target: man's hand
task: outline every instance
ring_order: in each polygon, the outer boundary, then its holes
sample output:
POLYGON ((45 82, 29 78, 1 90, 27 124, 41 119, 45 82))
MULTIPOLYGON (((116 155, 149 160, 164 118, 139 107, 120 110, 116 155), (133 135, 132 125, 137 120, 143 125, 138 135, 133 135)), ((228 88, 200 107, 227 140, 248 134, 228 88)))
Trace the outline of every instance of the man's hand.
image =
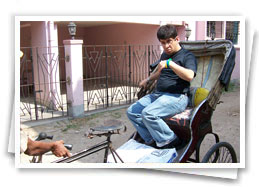
POLYGON ((53 154, 58 157, 63 157, 61 156, 66 157, 70 157, 71 155, 69 151, 64 147, 64 142, 65 141, 62 140, 54 142, 54 144, 51 151, 52 151, 53 154))
POLYGON ((167 67, 167 61, 165 60, 166 61, 161 61, 158 65, 158 71, 161 72, 162 70, 163 69, 167 67))
POLYGON ((139 87, 143 87, 145 89, 147 85, 148 79, 149 78, 142 80, 139 85, 139 87))
POLYGON ((172 61, 170 61, 167 65, 167 61, 161 61, 158 65, 158 72, 161 73, 162 69, 167 68, 169 68, 173 70, 175 74, 177 74, 180 78, 189 82, 191 82, 194 77, 195 73, 191 69, 187 69, 177 64, 172 61), (168 65, 170 66, 167 66, 168 65))

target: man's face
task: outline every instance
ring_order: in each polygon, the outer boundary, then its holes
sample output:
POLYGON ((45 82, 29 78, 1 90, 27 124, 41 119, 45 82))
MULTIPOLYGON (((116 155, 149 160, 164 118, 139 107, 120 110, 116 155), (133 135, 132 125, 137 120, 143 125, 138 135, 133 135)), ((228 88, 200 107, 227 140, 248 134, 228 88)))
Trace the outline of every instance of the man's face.
POLYGON ((178 51, 180 46, 179 45, 179 39, 178 35, 175 39, 171 38, 165 39, 160 39, 160 42, 165 52, 165 53, 170 54, 174 53, 178 51))

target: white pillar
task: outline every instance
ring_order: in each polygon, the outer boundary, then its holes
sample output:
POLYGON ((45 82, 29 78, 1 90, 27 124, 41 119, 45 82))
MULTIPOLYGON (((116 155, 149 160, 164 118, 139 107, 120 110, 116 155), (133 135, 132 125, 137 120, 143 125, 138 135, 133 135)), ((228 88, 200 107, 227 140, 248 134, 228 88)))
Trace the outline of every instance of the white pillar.
POLYGON ((52 21, 48 21, 47 27, 48 29, 48 52, 49 54, 48 59, 50 63, 49 64, 49 68, 51 72, 49 72, 50 80, 50 99, 54 109, 57 110, 59 110, 61 106, 60 106, 62 103, 61 99, 62 99, 61 95, 60 84, 59 65, 59 55, 58 42, 58 38, 57 25, 52 21))
POLYGON ((67 91, 67 95, 68 115, 71 117, 75 117, 82 116, 84 113, 84 103, 83 82, 83 71, 82 48, 83 40, 64 40, 63 43, 65 47, 65 60, 66 78, 67 83, 66 85, 67 91))
POLYGON ((188 23, 190 30, 191 28, 191 34, 189 38, 188 37, 189 42, 191 39, 191 41, 195 41, 196 39, 196 21, 187 21, 187 25, 188 23))
POLYGON ((59 66, 59 60, 57 31, 57 27, 54 22, 46 21, 40 21, 32 23, 31 30, 32 51, 34 72, 34 79, 36 94, 36 99, 38 103, 55 110, 59 110, 59 104, 61 101, 60 93, 59 66))

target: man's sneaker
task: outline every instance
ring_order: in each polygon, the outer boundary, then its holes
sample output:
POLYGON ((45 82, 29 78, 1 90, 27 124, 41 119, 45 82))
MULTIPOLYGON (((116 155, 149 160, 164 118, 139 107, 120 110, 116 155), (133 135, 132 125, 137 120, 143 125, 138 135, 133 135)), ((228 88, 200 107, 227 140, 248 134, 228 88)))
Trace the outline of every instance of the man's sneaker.
POLYGON ((153 139, 153 141, 149 143, 145 143, 145 145, 150 146, 157 149, 158 148, 155 141, 153 139))
POLYGON ((162 149, 169 149, 174 148, 179 149, 179 145, 180 147, 183 143, 182 139, 181 141, 176 135, 176 137, 173 141, 168 144, 167 144, 159 148, 162 149))

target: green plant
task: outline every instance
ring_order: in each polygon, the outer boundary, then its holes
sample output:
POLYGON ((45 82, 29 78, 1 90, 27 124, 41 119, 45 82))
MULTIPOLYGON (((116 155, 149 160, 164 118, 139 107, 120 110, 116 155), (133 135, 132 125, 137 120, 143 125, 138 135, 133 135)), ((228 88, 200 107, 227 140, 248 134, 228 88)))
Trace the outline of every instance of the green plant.
MULTIPOLYGON (((232 92, 237 90, 240 89, 240 85, 238 81, 234 80, 230 81, 230 82, 228 86, 227 92, 232 92)), ((224 90, 223 88, 223 92, 226 92, 225 88, 224 90)))
POLYGON ((76 129, 79 127, 77 125, 72 123, 72 124, 65 125, 67 126, 63 129, 62 128, 62 132, 65 132, 69 130, 70 129, 76 129))
POLYGON ((115 119, 121 118, 121 113, 117 111, 113 112, 111 112, 110 115, 115 118, 117 118, 115 119))

